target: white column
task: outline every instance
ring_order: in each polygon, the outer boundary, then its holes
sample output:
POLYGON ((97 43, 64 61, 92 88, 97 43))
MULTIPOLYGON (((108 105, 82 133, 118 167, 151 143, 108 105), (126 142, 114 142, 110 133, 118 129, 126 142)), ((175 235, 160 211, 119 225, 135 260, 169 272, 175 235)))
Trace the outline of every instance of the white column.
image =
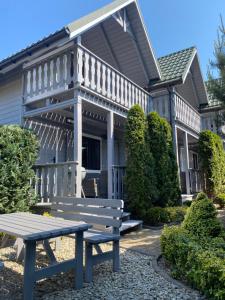
POLYGON ((74 105, 74 161, 77 161, 77 165, 76 186, 76 197, 81 197, 81 177, 82 157, 82 101, 79 95, 76 99, 76 103, 74 105))
POLYGON ((112 197, 113 190, 112 183, 113 185, 112 176, 112 167, 114 163, 114 115, 112 111, 109 111, 107 117, 107 161, 108 179, 108 198, 111 199, 112 197))
POLYGON ((184 132, 184 141, 185 163, 185 168, 186 184, 186 193, 189 194, 190 194, 191 190, 190 192, 190 186, 189 169, 189 157, 188 140, 188 136, 187 132, 184 132))

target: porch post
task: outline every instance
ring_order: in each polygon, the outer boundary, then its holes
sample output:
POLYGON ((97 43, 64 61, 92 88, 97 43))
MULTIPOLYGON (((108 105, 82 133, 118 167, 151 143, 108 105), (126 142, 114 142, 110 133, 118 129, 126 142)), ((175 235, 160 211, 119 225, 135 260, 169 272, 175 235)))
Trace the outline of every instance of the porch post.
POLYGON ((190 185, 189 170, 189 157, 188 140, 188 136, 187 132, 184 132, 184 141, 185 163, 185 169, 186 185, 186 190, 187 194, 190 194, 191 193, 190 189, 190 185))
POLYGON ((74 105, 74 159, 78 164, 77 163, 76 182, 76 197, 81 197, 81 186, 82 182, 81 177, 82 157, 82 101, 81 99, 78 95, 75 100, 76 100, 75 104, 74 105))
POLYGON ((109 111, 107 115, 107 161, 108 179, 108 197, 110 200, 113 196, 113 183, 112 168, 114 161, 114 113, 111 111, 109 111))

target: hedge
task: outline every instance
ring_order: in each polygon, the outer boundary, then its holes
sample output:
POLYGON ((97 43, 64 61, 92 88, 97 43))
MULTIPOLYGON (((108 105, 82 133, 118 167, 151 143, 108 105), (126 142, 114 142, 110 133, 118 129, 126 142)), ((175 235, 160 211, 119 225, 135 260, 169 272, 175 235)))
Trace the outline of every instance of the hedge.
POLYGON ((216 211, 211 200, 210 200, 202 194, 193 201, 191 207, 189 208, 182 225, 169 227, 165 226, 161 236, 161 243, 162 253, 166 260, 170 263, 172 270, 172 275, 177 278, 185 279, 194 287, 201 291, 210 299, 225 299, 225 245, 224 230, 216 215, 216 211))
POLYGON ((147 210, 145 215, 143 219, 146 224, 154 226, 157 225, 161 225, 165 223, 178 222, 180 222, 184 220, 185 215, 187 211, 187 207, 185 206, 179 206, 175 207, 164 207, 166 208, 158 207, 152 207, 147 210))
POLYGON ((211 299, 216 299, 220 300, 225 299, 225 244, 223 239, 208 240, 206 244, 201 244, 189 234, 187 230, 178 226, 174 226, 168 227, 166 225, 161 236, 161 242, 162 254, 171 265, 172 267, 172 275, 179 280, 185 278, 189 284, 203 292, 205 295, 211 299), (221 247, 217 246, 219 242, 221 247))
POLYGON ((215 197, 217 194, 225 192, 225 154, 222 141, 220 137, 216 134, 208 130, 204 130, 200 134, 198 145, 199 150, 200 166, 204 179, 203 178, 204 185, 203 183, 203 188, 209 197, 215 197))
POLYGON ((32 167, 35 162, 37 157, 38 145, 37 139, 32 132, 14 125, 2 126, 0 128, 0 214, 5 213, 9 213, 19 211, 27 211, 29 208, 36 200, 33 189, 31 189, 30 182, 34 177, 34 173, 32 167))

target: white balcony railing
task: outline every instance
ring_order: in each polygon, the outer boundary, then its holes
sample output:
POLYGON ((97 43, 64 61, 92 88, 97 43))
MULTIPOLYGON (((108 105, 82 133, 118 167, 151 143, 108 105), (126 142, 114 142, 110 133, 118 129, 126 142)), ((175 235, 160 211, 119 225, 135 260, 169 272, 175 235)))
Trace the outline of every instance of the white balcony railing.
POLYGON ((52 197, 59 196, 76 196, 76 172, 77 162, 72 161, 70 162, 59 163, 37 164, 34 166, 35 176, 36 174, 34 185, 35 192, 39 199, 41 203, 50 202, 52 197))
POLYGON ((175 95, 175 104, 174 102, 175 108, 175 119, 180 122, 184 124, 192 129, 198 133, 200 132, 201 128, 201 119, 200 115, 197 110, 196 110, 183 98, 180 95, 176 94, 175 95))
POLYGON ((137 103, 147 112, 149 101, 149 94, 143 89, 117 70, 87 49, 82 46, 73 46, 60 52, 51 54, 25 66, 24 75, 24 95, 25 103, 28 103, 55 95, 69 89, 75 88, 80 86, 93 92, 111 101, 128 109, 132 106, 137 103))

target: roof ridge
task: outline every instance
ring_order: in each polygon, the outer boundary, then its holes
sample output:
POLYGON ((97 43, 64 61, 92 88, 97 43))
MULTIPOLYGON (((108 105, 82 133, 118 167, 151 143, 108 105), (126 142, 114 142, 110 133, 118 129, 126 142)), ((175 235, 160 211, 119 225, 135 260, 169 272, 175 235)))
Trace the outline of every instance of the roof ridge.
POLYGON ((158 57, 158 60, 160 60, 164 58, 172 56, 176 54, 182 53, 188 50, 196 50, 197 49, 196 46, 192 46, 190 47, 176 51, 160 57, 158 57))

